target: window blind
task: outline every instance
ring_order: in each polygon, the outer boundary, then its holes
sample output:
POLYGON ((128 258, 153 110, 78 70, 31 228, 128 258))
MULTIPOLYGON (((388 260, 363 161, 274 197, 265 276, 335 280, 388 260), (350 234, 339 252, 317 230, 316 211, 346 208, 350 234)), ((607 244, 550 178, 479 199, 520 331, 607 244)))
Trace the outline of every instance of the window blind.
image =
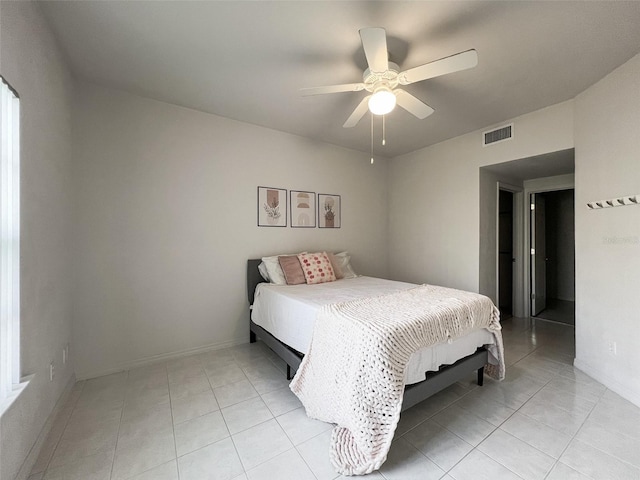
POLYGON ((0 227, 1 235, 0 258, 0 400, 10 395, 14 385, 20 382, 20 369, 19 365, 20 353, 20 296, 19 292, 20 278, 19 264, 20 254, 20 202, 19 121, 20 117, 19 99, 16 93, 1 76, 0 79, 0 108, 0 227))

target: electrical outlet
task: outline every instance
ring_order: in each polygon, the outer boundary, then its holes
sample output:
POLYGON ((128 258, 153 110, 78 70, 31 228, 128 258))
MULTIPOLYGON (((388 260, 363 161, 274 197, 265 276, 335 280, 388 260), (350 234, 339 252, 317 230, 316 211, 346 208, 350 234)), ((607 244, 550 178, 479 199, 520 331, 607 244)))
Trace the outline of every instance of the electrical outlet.
POLYGON ((53 360, 50 364, 50 370, 49 368, 50 377, 50 381, 53 381, 55 374, 55 369, 53 360))
POLYGON ((617 354, 617 343, 614 341, 610 341, 608 345, 608 347, 609 353, 616 357, 617 354))

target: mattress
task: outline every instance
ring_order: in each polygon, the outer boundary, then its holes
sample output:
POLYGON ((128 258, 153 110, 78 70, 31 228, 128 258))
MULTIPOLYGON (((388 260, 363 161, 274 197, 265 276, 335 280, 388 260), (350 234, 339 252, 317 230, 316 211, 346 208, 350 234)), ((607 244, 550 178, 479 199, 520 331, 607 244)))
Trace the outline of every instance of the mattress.
MULTIPOLYGON (((318 311, 324 305, 391 293, 415 287, 414 284, 393 281, 371 277, 362 276, 318 285, 278 285, 262 283, 257 286, 251 317, 253 322, 267 331, 280 341, 305 355, 309 348, 318 311)), ((462 358, 475 352, 478 347, 495 343, 493 335, 487 329, 478 329, 449 343, 443 343, 424 348, 413 354, 407 367, 405 375, 405 384, 412 384, 425 380, 425 372, 436 371, 443 365, 449 365, 462 358)), ((490 353, 489 358, 492 363, 497 363, 490 353)))

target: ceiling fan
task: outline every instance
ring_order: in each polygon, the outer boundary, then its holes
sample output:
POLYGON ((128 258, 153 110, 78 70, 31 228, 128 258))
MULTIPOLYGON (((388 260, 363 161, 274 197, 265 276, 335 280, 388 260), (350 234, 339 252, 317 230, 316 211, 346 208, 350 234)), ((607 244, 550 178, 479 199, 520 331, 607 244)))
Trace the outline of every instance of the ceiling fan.
POLYGON ((474 67, 478 64, 478 58, 476 50, 472 49, 400 72, 398 65, 388 60, 386 33, 384 28, 376 27, 359 29, 362 44, 369 68, 363 72, 363 82, 338 85, 303 88, 301 92, 303 96, 345 92, 356 92, 364 90, 371 93, 363 98, 356 108, 343 125, 344 128, 355 127, 368 110, 375 115, 384 115, 390 112, 398 105, 418 118, 423 119, 433 113, 434 109, 404 90, 396 87, 400 85, 406 85, 474 67))

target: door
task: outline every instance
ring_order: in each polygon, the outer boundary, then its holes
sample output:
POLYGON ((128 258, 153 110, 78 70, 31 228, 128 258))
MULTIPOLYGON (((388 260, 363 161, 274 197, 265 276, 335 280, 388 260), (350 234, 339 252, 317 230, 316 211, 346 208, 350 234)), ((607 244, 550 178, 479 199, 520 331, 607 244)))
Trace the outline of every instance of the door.
POLYGON ((498 298, 498 306, 503 319, 511 316, 513 312, 512 297, 513 299, 513 267, 514 263, 513 252, 513 192, 499 189, 498 216, 498 289, 499 293, 498 298))
POLYGON ((531 194, 531 302, 531 315, 536 316, 546 308, 546 264, 545 219, 545 206, 544 197, 540 194, 531 194))

